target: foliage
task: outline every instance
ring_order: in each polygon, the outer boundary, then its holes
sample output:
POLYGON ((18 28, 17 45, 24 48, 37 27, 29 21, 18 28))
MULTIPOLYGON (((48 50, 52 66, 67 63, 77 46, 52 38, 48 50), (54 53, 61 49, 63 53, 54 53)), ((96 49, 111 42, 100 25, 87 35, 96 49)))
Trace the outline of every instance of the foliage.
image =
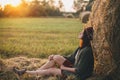
POLYGON ((3 11, 1 5, 0 8, 0 17, 3 17, 3 11))
POLYGON ((44 1, 34 0, 30 2, 26 2, 25 0, 22 0, 22 3, 19 5, 15 7, 14 7, 11 5, 6 5, 3 10, 0 5, 0 17, 39 17, 43 16, 41 17, 46 16, 61 16, 61 12, 60 11, 58 6, 57 8, 54 4, 54 1, 50 0, 49 1, 43 0, 44 1))
POLYGON ((78 42, 79 44, 77 37, 82 28, 82 26, 80 22, 75 19, 54 18, 3 18, 1 19, 0 20, 0 57, 3 58, 8 58, 21 55, 25 55, 29 57, 36 57, 45 58, 49 56, 51 54, 56 54, 67 55, 73 53, 74 49, 79 46, 78 42))

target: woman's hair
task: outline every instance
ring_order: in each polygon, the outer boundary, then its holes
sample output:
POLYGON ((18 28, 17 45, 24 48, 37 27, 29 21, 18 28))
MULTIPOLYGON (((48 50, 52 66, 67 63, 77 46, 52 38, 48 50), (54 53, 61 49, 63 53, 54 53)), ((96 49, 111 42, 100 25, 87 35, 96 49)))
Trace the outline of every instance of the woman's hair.
POLYGON ((93 38, 93 34, 94 30, 93 32, 93 27, 87 27, 85 30, 86 33, 89 40, 92 40, 93 38))

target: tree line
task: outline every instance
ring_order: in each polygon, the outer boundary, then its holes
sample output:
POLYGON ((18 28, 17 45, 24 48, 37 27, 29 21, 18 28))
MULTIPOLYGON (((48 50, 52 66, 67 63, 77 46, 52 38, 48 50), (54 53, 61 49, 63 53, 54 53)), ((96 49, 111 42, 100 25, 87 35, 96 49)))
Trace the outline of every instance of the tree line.
POLYGON ((60 8, 64 7, 63 6, 63 2, 62 4, 61 0, 58 1, 58 6, 55 6, 54 4, 54 0, 48 0, 50 1, 42 0, 43 1, 38 0, 34 0, 30 2, 26 2, 25 0, 20 0, 22 1, 20 5, 19 3, 19 5, 15 7, 9 4, 4 6, 4 7, 3 9, 0 5, 0 17, 39 17, 54 16, 61 16, 62 14, 60 10, 60 8))

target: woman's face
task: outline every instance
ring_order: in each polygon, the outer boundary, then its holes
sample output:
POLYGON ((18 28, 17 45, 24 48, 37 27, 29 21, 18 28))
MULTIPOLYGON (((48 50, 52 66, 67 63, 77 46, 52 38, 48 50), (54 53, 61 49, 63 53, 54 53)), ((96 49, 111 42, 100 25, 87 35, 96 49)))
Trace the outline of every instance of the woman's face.
POLYGON ((83 45, 83 40, 81 38, 79 41, 79 46, 82 47, 83 45))

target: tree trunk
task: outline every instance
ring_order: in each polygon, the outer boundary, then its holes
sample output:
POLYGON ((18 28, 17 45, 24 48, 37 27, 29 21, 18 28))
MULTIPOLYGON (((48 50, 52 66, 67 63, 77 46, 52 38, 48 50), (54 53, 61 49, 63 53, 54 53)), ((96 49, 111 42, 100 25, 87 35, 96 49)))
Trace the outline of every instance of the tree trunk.
POLYGON ((93 48, 94 55, 95 59, 95 73, 98 75, 103 76, 107 76, 103 79, 108 80, 120 80, 120 49, 120 0, 95 0, 94 4, 92 8, 92 12, 90 16, 90 19, 88 23, 89 23, 93 26, 94 30, 94 36, 92 44, 93 48))

